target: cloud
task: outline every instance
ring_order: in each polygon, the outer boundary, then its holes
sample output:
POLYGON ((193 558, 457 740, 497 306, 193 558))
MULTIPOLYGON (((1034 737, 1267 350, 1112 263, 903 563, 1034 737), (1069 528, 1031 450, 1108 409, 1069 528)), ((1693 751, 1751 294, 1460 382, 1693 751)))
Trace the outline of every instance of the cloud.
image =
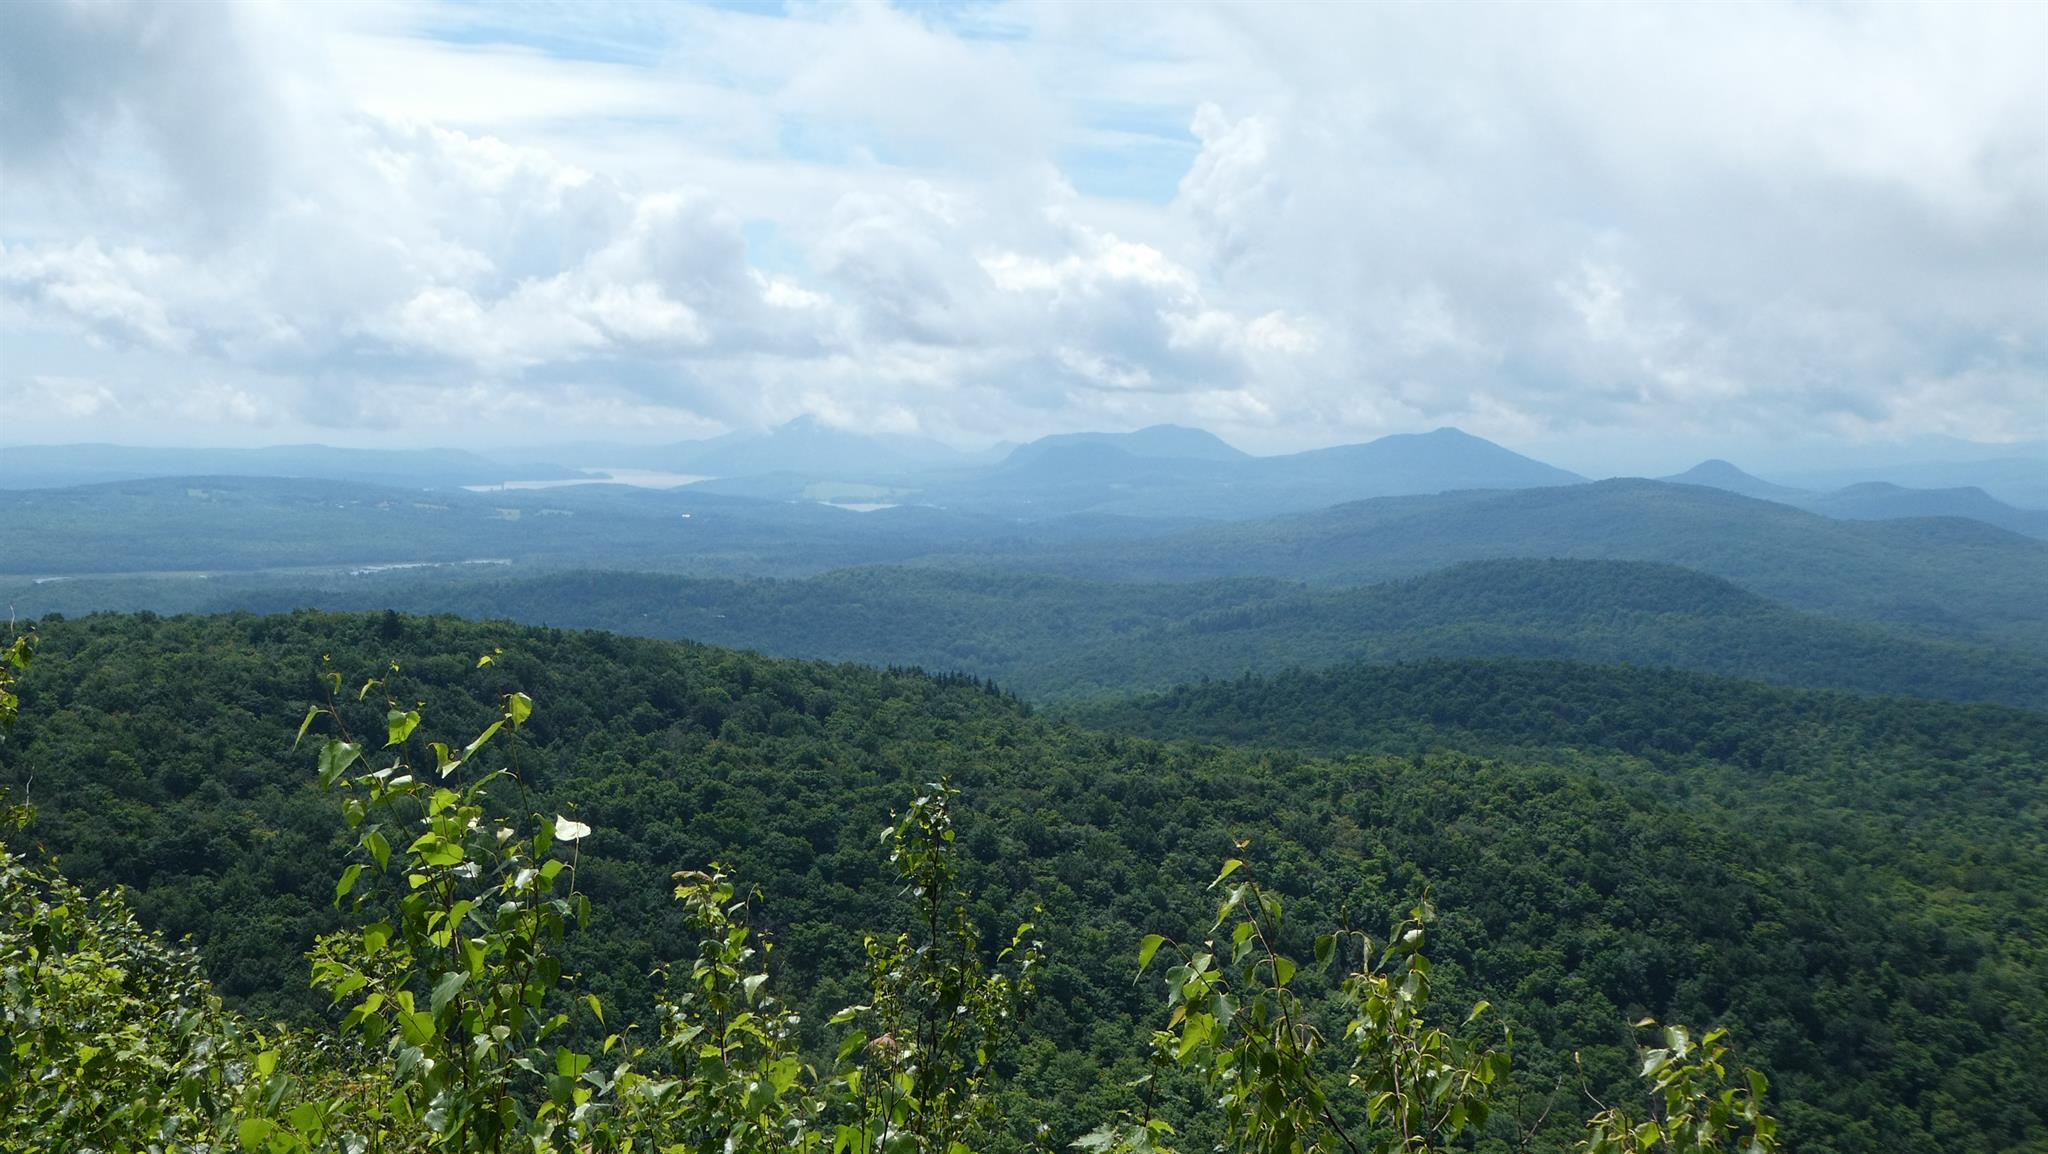
POLYGON ((1821 427, 1843 437, 2048 435, 2048 96, 2039 62, 2048 20, 2037 6, 1839 6, 1448 8, 1437 6, 988 6, 956 11, 835 2, 771 16, 712 7, 212 6, 189 12, 101 0, 0 7, 0 170, 10 205, 0 229, 0 388, 33 400, 9 435, 68 428, 84 405, 119 426, 181 412, 334 439, 438 436, 392 415, 490 412, 494 436, 537 440, 559 428, 700 431, 817 414, 844 424, 985 440, 1094 425, 1194 420, 1271 449, 1453 422, 1510 438, 1668 430, 1746 438, 1821 427), (1133 171, 1183 156, 1186 170, 1152 200, 1093 197, 1076 189, 1157 187, 1133 171))

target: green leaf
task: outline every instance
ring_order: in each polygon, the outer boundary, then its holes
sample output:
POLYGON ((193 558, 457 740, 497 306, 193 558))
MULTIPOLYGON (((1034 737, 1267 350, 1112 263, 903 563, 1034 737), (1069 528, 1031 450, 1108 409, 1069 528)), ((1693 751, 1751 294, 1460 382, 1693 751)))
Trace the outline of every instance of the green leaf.
POLYGON ((416 1046, 423 1046, 434 1037, 433 1015, 414 1011, 400 1011, 397 1016, 398 1023, 406 1040, 416 1046))
POLYGON ((352 891, 364 867, 361 863, 355 863, 346 867, 336 885, 335 892, 335 902, 338 906, 341 899, 352 891))
POLYGON ((761 987, 767 980, 768 976, 766 973, 758 973, 746 977, 742 982, 745 997, 749 1003, 756 1001, 761 987))
POLYGON ((361 758, 361 747, 356 744, 332 739, 323 744, 318 763, 319 780, 322 788, 331 787, 349 767, 361 758))
POLYGON ((418 711, 401 711, 394 708, 387 713, 388 747, 401 745, 410 735, 420 722, 421 717, 418 711))
POLYGON ((1142 941, 1138 956, 1139 968, 1137 973, 1141 976, 1149 966, 1166 939, 1161 934, 1147 934, 1142 941))
POLYGON ((465 747, 461 758, 456 760, 465 760, 476 753, 488 740, 498 732, 504 723, 500 720, 492 723, 476 738, 465 747))
POLYGON ((414 855, 423 863, 430 866, 452 866, 460 863, 464 858, 464 850, 461 844, 444 838, 437 834, 427 832, 408 847, 408 853, 414 855))
POLYGON ((1291 980, 1297 969, 1296 963, 1285 957, 1276 955, 1272 960, 1274 972, 1274 978, 1276 986, 1286 986, 1291 980))
POLYGON ((1334 960, 1336 948, 1336 937, 1332 934, 1319 935, 1315 942, 1314 949, 1316 966, 1319 970, 1327 968, 1334 960))
POLYGON ((430 1001, 430 1012, 434 1018, 438 1019, 449 1002, 457 996, 467 982, 468 974, 462 971, 456 971, 443 976, 434 986, 430 1001))
POLYGON ((320 711, 319 705, 310 706, 296 734, 293 746, 293 750, 297 749, 320 711))
POLYGON ((263 1149, 268 1138, 277 1128, 275 1123, 267 1119, 259 1117, 250 1117, 242 1120, 237 1127, 238 1138, 243 1148, 250 1151, 259 1151, 263 1149))
POLYGON ((1233 858, 1225 861, 1219 873, 1209 888, 1213 889, 1239 869, 1245 864, 1242 860, 1233 858))
POLYGON ((321 1128, 322 1117, 318 1107, 313 1102, 302 1102, 293 1108, 286 1117, 303 1135, 316 1136, 321 1128))
POLYGON ((524 692, 515 692, 505 697, 505 715, 517 730, 531 714, 533 705, 532 699, 524 692))

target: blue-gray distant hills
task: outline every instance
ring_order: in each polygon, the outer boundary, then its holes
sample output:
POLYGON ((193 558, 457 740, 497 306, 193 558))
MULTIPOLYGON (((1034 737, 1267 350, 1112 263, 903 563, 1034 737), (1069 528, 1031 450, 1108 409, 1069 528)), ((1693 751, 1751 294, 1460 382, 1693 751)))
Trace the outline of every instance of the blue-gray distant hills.
MULTIPOLYGON (((82 484, 184 477, 267 477, 344 481, 407 489, 436 489, 603 480, 606 470, 640 470, 670 476, 645 480, 676 485, 698 477, 697 494, 853 507, 914 506, 944 513, 1028 523, 1087 516, 1186 521, 1230 521, 1308 512, 1362 499, 1482 490, 1505 491, 1580 484, 1585 478, 1451 427, 1271 457, 1251 455, 1203 429, 1163 424, 1127 432, 1079 432, 967 453, 926 437, 850 432, 807 417, 771 429, 661 445, 589 443, 481 452, 451 449, 354 449, 314 445, 208 449, 92 445, 0 447, 0 489, 61 488, 82 484)), ((1856 483, 1824 489, 1761 479, 1726 461, 1711 460, 1663 480, 1733 492, 1843 519, 1963 517, 2033 536, 2048 536, 2048 510, 2017 506, 1978 486, 1906 487, 1869 474, 1852 475, 1856 483)), ((2029 474, 2048 484, 2048 462, 2013 457, 1955 465, 2001 482, 1999 492, 2026 491, 2029 474)), ((1909 466, 1937 477, 1949 466, 1909 466)))
POLYGON ((892 474, 877 472, 838 475, 816 468, 786 472, 772 478, 734 477, 704 484, 708 491, 779 499, 830 498, 832 483, 862 482, 864 498, 1027 520, 1091 513, 1139 517, 1197 517, 1226 520, 1304 511, 1368 497, 1427 494, 1463 489, 1514 489, 1579 483, 1585 478, 1449 427, 1422 434, 1396 434, 1368 442, 1275 456, 1250 456, 1203 430, 1156 425, 1133 432, 1056 435, 1024 444, 993 464, 892 474))
POLYGON ((1377 498, 1297 514, 1230 522, 1122 516, 1094 511, 1027 520, 911 505, 859 514, 810 502, 765 501, 698 491, 592 486, 482 493, 410 491, 317 480, 179 478, 46 490, 0 491, 0 533, 7 571, 21 577, 178 571, 226 572, 492 560, 530 569, 621 568, 713 576, 803 576, 848 565, 907 564, 966 570, 1059 574, 1102 581, 1185 582, 1214 578, 1267 577, 1338 587, 1416 576, 1462 562, 1514 558, 1658 562, 1704 572, 1791 607, 1964 643, 2048 652, 2048 542, 1962 518, 1840 520, 1707 487, 1632 480, 1377 498))
POLYGON ((1699 485, 1786 504, 1837 519, 1870 520, 1935 517, 1966 518, 2037 537, 2048 537, 2048 510, 2020 508, 1997 499, 1980 487, 1912 488, 1882 481, 1865 481, 1829 491, 1819 491, 1772 483, 1750 474, 1723 460, 1708 460, 1686 472, 1663 479, 1673 483, 1699 485))
POLYGON ((1699 486, 1634 478, 1510 491, 1469 491, 1364 500, 1302 514, 1203 526, 1131 541, 1098 540, 1064 548, 967 559, 962 562, 1048 571, 1105 580, 1192 580, 1257 575, 1342 585, 1414 576, 1461 562, 1513 557, 1650 561, 1693 568, 1794 607, 1981 643, 2048 647, 2048 542, 1968 519, 1838 520, 1782 504, 1699 486))
POLYGON ((1672 483, 1696 485, 1719 489, 1761 499, 1786 502, 1815 495, 1812 491, 1774 483, 1755 476, 1724 460, 1709 459, 1684 472, 1661 479, 1672 483))

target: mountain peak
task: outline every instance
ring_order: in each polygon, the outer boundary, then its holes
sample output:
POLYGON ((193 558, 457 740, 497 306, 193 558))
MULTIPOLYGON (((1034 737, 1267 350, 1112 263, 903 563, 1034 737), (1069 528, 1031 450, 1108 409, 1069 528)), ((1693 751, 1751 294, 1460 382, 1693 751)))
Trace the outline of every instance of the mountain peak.
POLYGON ((1802 491, 1768 482, 1749 473, 1724 459, 1710 458, 1681 473, 1659 479, 1667 482, 1719 489, 1761 499, 1781 500, 1802 494, 1802 491))
POLYGON ((810 413, 805 413, 768 430, 767 436, 794 435, 834 435, 859 436, 859 434, 828 423, 810 413))

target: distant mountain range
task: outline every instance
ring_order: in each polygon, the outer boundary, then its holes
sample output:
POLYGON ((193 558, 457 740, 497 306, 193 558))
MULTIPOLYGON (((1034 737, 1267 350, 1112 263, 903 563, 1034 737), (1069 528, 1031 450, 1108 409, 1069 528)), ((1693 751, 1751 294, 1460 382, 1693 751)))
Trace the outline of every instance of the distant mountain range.
POLYGON ((1208 525, 1131 541, 1102 540, 995 556, 962 556, 960 563, 1114 580, 1186 580, 1259 575, 1341 586, 1411 576, 1465 561, 1512 557, 1652 561, 1698 569, 1794 607, 1982 643, 2048 647, 2048 542, 1966 519, 1836 520, 1785 505, 1699 486, 1635 478, 1513 491, 1470 491, 1358 501, 1303 514, 1208 525))
POLYGON ((1663 479, 1673 483, 1699 485, 1786 504, 1837 519, 1874 520, 1921 517, 1957 517, 1971 519, 2032 536, 2048 538, 2048 510, 2018 508, 1994 498, 1982 488, 1971 486, 1937 489, 1916 489, 1879 481, 1867 481, 1824 492, 1776 484, 1754 476, 1723 460, 1708 460, 1686 472, 1663 479))
POLYGON ((1228 522, 1087 512, 1027 520, 913 504, 860 514, 809 502, 767 501, 701 491, 591 486, 481 493, 407 490, 316 480, 180 478, 47 490, 0 491, 0 532, 6 569, 21 577, 156 572, 240 572, 496 561, 527 567, 642 569, 706 576, 802 576, 849 565, 910 564, 953 569, 1065 575, 1103 581, 1176 582, 1260 576, 1338 587, 1416 576, 1462 562, 1514 558, 1658 562, 1701 571, 1797 609, 1906 629, 1930 637, 2048 653, 2048 542, 1958 517, 1844 521, 1708 487, 1633 480, 1377 498, 1296 514, 1228 522))
MULTIPOLYGON (((689 485, 698 494, 781 502, 838 504, 859 509, 908 505, 950 514, 1028 524, 1085 516, 1173 520, 1241 521, 1320 510, 1353 501, 1482 490, 1507 491, 1579 485, 1586 479, 1451 427, 1284 455, 1252 456, 1201 429, 1163 424, 1133 431, 1060 434, 976 454, 919 436, 853 433, 807 416, 774 429, 664 445, 568 444, 492 457, 464 450, 365 450, 296 445, 254 449, 154 449, 101 445, 0 448, 0 491, 168 477, 272 476, 357 482, 411 490, 604 481, 608 470, 647 470, 646 484, 689 485)), ((1846 520, 1961 517, 2036 537, 2048 537, 2048 509, 2020 508, 1996 496, 2040 483, 2048 506, 2048 461, 1986 458, 1902 467, 1928 477, 1983 476, 2004 486, 1996 490, 1969 484, 1917 489, 1859 474, 1855 483, 1816 489, 1759 478, 1722 459, 1708 461, 1664 481, 1722 490, 1846 520)))
POLYGON ((993 464, 890 474, 876 471, 835 477, 815 469, 726 478, 703 484, 707 491, 785 500, 831 499, 832 483, 862 482, 861 499, 931 505, 974 513, 1029 520, 1085 513, 1146 517, 1177 516, 1236 519, 1302 511, 1369 497, 1436 493, 1461 489, 1512 489, 1580 483, 1584 478, 1451 428, 1291 454, 1259 457, 1248 455, 1203 430, 1163 425, 1131 432, 1056 435, 1021 445, 993 464))

